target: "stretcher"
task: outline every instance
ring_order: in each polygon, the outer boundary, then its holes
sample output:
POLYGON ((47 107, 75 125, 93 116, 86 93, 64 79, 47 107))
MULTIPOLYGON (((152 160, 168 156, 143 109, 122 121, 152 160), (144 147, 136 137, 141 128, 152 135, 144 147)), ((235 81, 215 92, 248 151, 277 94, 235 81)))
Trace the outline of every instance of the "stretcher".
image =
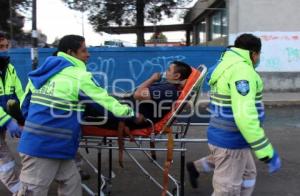
MULTIPOLYGON (((127 132, 122 132, 120 137, 120 132, 116 130, 111 130, 90 125, 84 125, 82 128, 82 132, 83 136, 79 147, 87 149, 97 149, 97 166, 94 166, 89 160, 85 159, 89 166, 93 168, 98 177, 97 192, 92 191, 87 185, 82 184, 83 189, 90 195, 111 195, 112 179, 113 175, 112 166, 112 150, 119 150, 119 156, 120 166, 122 166, 122 155, 121 151, 124 151, 129 157, 154 184, 158 186, 162 191, 162 195, 171 195, 184 196, 185 151, 186 152, 185 144, 193 142, 206 142, 206 139, 196 139, 186 138, 187 132, 190 126, 192 126, 191 119, 192 115, 180 115, 187 110, 192 110, 195 108, 202 84, 208 69, 203 65, 201 65, 197 68, 192 68, 192 72, 185 84, 178 99, 174 104, 174 106, 171 111, 166 114, 162 119, 155 123, 150 122, 152 126, 142 129, 130 130, 130 134, 127 132), (157 168, 163 172, 163 183, 161 183, 151 175, 135 157, 132 151, 141 151, 157 168), (170 168, 173 161, 173 152, 177 152, 180 153, 180 179, 178 180, 169 173, 170 168), (108 159, 108 175, 104 176, 101 171, 102 165, 102 150, 107 149, 109 153, 108 159), (166 152, 166 160, 164 166, 160 165, 156 159, 156 152, 166 152), (172 181, 175 186, 172 190, 169 190, 169 181, 172 181), (165 143, 164 147, 156 147, 156 143, 165 143), (180 116, 180 119, 184 118, 184 122, 179 122, 177 121, 180 116)), ((207 125, 207 123, 198 124, 196 125, 207 125)))

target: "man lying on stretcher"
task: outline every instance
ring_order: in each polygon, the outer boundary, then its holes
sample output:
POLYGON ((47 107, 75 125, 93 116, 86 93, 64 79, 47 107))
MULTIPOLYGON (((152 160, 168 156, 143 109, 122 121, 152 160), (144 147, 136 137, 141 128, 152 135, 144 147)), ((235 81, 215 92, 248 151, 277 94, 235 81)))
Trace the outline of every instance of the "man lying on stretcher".
MULTIPOLYGON (((187 78, 188 78, 192 71, 191 67, 185 63, 178 61, 173 61, 166 72, 165 78, 161 78, 164 77, 161 73, 155 73, 147 80, 142 83, 135 91, 132 95, 128 97, 118 98, 120 102, 130 105, 135 111, 143 115, 144 115, 145 119, 149 119, 154 123, 158 121, 167 113, 171 110, 173 104, 178 98, 187 78)), ((85 120, 89 122, 96 122, 97 116, 105 116, 107 117, 104 124, 98 126, 113 130, 118 130, 118 122, 124 121, 126 125, 130 130, 148 127, 150 126, 150 123, 147 121, 143 123, 139 124, 134 123, 134 121, 130 119, 121 119, 113 116, 113 114, 103 110, 103 113, 99 113, 99 108, 95 109, 92 105, 86 105, 85 120)))

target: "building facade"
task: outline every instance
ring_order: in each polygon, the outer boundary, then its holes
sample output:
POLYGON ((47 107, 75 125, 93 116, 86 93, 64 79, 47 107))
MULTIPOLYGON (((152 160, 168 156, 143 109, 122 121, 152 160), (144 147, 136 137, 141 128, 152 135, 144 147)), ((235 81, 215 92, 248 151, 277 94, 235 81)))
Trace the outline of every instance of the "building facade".
POLYGON ((252 33, 261 38, 263 45, 261 59, 261 63, 258 70, 263 76, 265 83, 266 90, 273 91, 300 91, 300 14, 299 10, 300 4, 300 0, 289 0, 285 1, 279 0, 199 0, 191 10, 185 15, 185 23, 192 25, 191 41, 192 45, 219 46, 224 46, 231 45, 238 35, 244 33, 252 33))
POLYGON ((223 0, 206 0, 208 1, 199 0, 186 16, 185 19, 185 23, 193 25, 190 41, 191 39, 191 45, 227 45, 228 29, 228 19, 226 7, 226 2, 223 0))

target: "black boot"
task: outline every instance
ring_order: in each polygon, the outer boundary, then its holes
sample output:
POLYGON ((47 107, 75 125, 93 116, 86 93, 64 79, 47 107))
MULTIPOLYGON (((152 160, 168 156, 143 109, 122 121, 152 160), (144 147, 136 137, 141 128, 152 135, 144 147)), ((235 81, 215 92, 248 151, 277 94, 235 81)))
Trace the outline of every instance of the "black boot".
POLYGON ((197 171, 195 166, 193 162, 188 162, 186 165, 189 176, 189 178, 191 185, 193 188, 197 188, 198 186, 197 179, 199 176, 199 172, 197 171))
POLYGON ((89 174, 86 172, 82 170, 79 171, 81 178, 81 180, 89 180, 90 178, 90 174, 89 174))

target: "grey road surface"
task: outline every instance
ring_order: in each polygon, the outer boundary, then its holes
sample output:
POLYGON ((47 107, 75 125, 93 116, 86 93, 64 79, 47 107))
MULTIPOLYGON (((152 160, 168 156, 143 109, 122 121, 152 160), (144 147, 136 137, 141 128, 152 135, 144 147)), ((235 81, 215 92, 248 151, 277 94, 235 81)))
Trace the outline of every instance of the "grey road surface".
MULTIPOLYGON (((270 140, 278 151, 282 158, 283 166, 280 172, 270 176, 267 171, 267 166, 261 162, 257 161, 258 176, 254 196, 300 196, 300 132, 300 106, 297 107, 266 108, 266 116, 265 129, 270 140)), ((118 166, 118 155, 116 150, 113 154, 113 170, 116 176, 112 181, 111 194, 117 196, 149 196, 160 195, 160 189, 155 186, 152 182, 141 173, 137 166, 133 164, 132 160, 125 156, 124 161, 124 170, 118 166)), ((199 189, 192 189, 189 183, 186 174, 185 189, 185 195, 190 196, 209 196, 212 191, 211 181, 213 175, 201 175, 199 179, 199 189)), ((187 144, 186 161, 194 160, 206 155, 208 151, 206 143, 200 144, 187 144)), ((140 162, 161 182, 162 180, 162 172, 155 168, 143 154, 139 152, 132 152, 140 162)), ((192 127, 188 133, 188 138, 194 138, 205 137, 205 127, 192 127)), ((85 182, 87 185, 96 190, 96 177, 91 168, 86 165, 83 168, 92 175, 91 179, 85 182)), ((179 177, 179 154, 175 152, 174 162, 171 173, 177 178, 179 177)), ((90 150, 90 154, 86 154, 84 150, 81 150, 82 154, 95 164, 97 155, 95 150, 90 150)), ((107 175, 107 151, 103 151, 103 166, 104 174, 107 175)), ((0 182, 0 196, 11 195, 4 186, 0 182)), ((57 195, 56 190, 57 186, 54 182, 49 191, 49 195, 57 195)), ((159 162, 162 164, 165 158, 165 153, 157 153, 159 162)), ((15 152, 17 141, 8 140, 12 150, 15 152)))

